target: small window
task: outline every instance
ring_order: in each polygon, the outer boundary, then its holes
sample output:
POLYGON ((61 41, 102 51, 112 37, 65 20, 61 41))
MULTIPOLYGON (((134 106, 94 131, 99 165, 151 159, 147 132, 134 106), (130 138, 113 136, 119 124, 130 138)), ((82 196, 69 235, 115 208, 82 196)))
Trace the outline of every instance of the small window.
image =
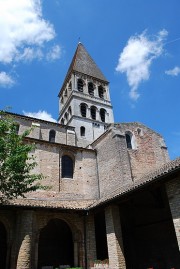
POLYGON ((64 96, 67 96, 67 88, 64 93, 64 96))
POLYGON ((56 134, 55 130, 50 130, 49 135, 49 141, 51 142, 55 142, 55 138, 56 134))
POLYGON ((100 117, 102 122, 105 122, 105 116, 106 110, 102 108, 100 110, 100 117))
POLYGON ((92 82, 89 82, 88 85, 88 91, 91 96, 94 96, 94 86, 92 82))
POLYGON ((82 126, 80 128, 80 134, 81 136, 85 136, 85 128, 86 127, 82 126))
POLYGON ((83 92, 83 80, 82 79, 78 79, 77 83, 78 89, 78 91, 83 92))
POLYGON ((63 96, 61 99, 61 104, 65 103, 64 102, 63 96))
POLYGON ((62 178, 73 178, 73 161, 71 157, 67 155, 63 155, 62 158, 62 163, 61 161, 62 167, 62 178))
POLYGON ((132 138, 130 134, 125 134, 127 146, 128 149, 132 149, 132 143, 131 138, 132 138))
POLYGON ((98 93, 100 98, 104 98, 104 88, 101 86, 99 86, 98 89, 98 93))
POLYGON ((83 103, 80 105, 80 110, 82 117, 86 117, 87 105, 83 103))
POLYGON ((62 117, 61 122, 61 124, 64 125, 64 119, 62 117))
POLYGON ((95 120, 96 120, 96 107, 94 106, 92 106, 90 110, 91 112, 91 118, 95 120))

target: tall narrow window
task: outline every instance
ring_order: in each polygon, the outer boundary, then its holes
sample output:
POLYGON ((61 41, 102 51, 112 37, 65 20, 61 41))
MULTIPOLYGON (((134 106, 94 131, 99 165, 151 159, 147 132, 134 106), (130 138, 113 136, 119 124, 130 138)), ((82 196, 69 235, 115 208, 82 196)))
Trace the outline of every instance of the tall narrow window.
POLYGON ((95 120, 96 120, 96 107, 94 106, 92 106, 90 110, 91 112, 91 118, 95 120))
POLYGON ((130 134, 125 134, 127 146, 127 148, 132 149, 132 143, 131 138, 132 138, 130 134))
POLYGON ((61 122, 61 124, 64 125, 64 119, 62 117, 61 122))
POLYGON ((69 116, 67 112, 66 112, 64 116, 66 120, 67 122, 69 117, 69 116))
POLYGON ((100 98, 104 98, 104 88, 101 86, 99 86, 98 89, 98 93, 100 98))
POLYGON ((94 96, 94 86, 92 82, 89 82, 88 85, 88 91, 91 96, 94 96))
POLYGON ((80 134, 81 136, 85 136, 85 128, 86 127, 82 126, 80 128, 80 134))
POLYGON ((62 158, 62 163, 61 161, 62 167, 62 178, 73 178, 73 161, 71 157, 67 155, 63 155, 62 158))
POLYGON ((102 122, 105 122, 105 116, 106 110, 102 108, 100 110, 100 117, 102 122))
POLYGON ((68 111, 69 115, 71 116, 72 115, 72 111, 71 106, 69 106, 68 111))
POLYGON ((64 96, 67 96, 67 88, 64 93, 64 96))
POLYGON ((49 141, 51 142, 55 142, 55 138, 56 134, 55 130, 51 129, 53 130, 50 130, 49 135, 49 141))
POLYGON ((68 86, 68 88, 71 92, 72 88, 72 83, 70 82, 68 86))
POLYGON ((81 115, 82 117, 86 117, 87 105, 83 103, 80 105, 80 109, 81 115))
POLYGON ((83 92, 83 80, 82 79, 78 79, 77 83, 78 91, 83 92))

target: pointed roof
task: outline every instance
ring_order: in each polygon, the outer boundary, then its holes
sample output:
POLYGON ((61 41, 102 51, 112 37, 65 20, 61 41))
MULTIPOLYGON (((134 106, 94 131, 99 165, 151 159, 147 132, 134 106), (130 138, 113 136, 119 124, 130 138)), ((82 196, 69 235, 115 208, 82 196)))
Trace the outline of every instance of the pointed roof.
POLYGON ((99 68, 89 54, 83 45, 79 42, 71 64, 70 69, 69 71, 73 70, 78 72, 83 73, 92 77, 105 81, 107 81, 107 80, 99 68))
POLYGON ((81 42, 79 42, 73 58, 69 68, 65 79, 63 84, 63 86, 70 73, 74 71, 85 74, 94 78, 96 78, 105 82, 109 82, 108 81, 103 74, 99 68, 89 54, 81 42))

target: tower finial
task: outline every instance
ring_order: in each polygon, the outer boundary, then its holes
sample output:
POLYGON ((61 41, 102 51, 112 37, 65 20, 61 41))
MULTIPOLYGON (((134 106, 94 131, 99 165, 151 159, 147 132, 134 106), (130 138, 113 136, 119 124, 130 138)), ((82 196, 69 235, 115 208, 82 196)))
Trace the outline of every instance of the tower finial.
POLYGON ((81 44, 80 37, 78 39, 78 44, 81 44))

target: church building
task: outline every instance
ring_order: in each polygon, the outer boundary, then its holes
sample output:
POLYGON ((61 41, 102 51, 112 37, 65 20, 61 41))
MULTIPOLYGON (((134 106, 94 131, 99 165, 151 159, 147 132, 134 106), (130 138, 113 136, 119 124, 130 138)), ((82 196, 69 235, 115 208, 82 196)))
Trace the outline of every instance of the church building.
POLYGON ((84 46, 79 43, 59 93, 59 113, 57 123, 51 122, 9 112, 18 125, 18 134, 22 134, 26 130, 33 127, 29 136, 24 139, 28 143, 35 143, 36 147, 33 153, 36 159, 37 165, 35 172, 44 174, 42 184, 51 187, 47 190, 41 190, 27 194, 25 198, 19 198, 0 205, 0 269, 50 269, 78 267, 84 269, 104 268, 111 269, 180 269, 180 158, 173 161, 169 159, 167 148, 161 135, 139 122, 123 123, 114 123, 113 109, 110 98, 109 83, 84 46))

